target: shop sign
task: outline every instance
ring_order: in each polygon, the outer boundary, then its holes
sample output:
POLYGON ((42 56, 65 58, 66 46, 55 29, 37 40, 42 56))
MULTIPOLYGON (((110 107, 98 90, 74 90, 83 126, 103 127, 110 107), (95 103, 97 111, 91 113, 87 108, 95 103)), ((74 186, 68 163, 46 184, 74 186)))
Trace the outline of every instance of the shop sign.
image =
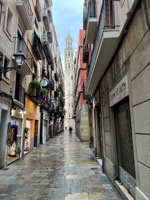
POLYGON ((128 96, 128 85, 127 74, 116 86, 109 94, 109 97, 110 107, 114 105, 120 101, 127 96, 128 96))

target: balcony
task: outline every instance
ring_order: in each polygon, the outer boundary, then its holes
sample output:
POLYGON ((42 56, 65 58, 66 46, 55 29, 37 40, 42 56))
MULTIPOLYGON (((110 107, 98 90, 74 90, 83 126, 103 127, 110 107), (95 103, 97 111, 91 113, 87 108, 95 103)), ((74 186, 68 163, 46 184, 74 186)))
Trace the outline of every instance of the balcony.
POLYGON ((82 58, 83 62, 84 63, 88 63, 89 59, 89 52, 88 45, 84 45, 83 48, 83 60, 82 58))
POLYGON ((15 92, 14 103, 15 101, 17 105, 17 102, 20 102, 23 106, 25 102, 25 90, 20 84, 16 84, 15 92))
POLYGON ((47 32, 47 36, 49 43, 52 43, 52 33, 53 32, 49 31, 47 32))
POLYGON ((34 36, 33 43, 32 47, 34 52, 37 59, 38 60, 42 60, 43 56, 44 57, 43 53, 42 46, 40 39, 36 33, 37 32, 34 32, 34 36))
MULTIPOLYGON (((112 10, 113 6, 111 5, 110 6, 110 7, 105 5, 105 1, 103 1, 103 3, 99 20, 98 28, 96 38, 89 67, 88 76, 87 90, 86 93, 91 95, 94 91, 98 83, 108 66, 118 46, 119 42, 120 33, 119 29, 119 25, 115 22, 118 20, 114 17, 119 15, 114 15, 114 10, 112 10)), ((110 4, 114 4, 114 1, 110 1, 110 4)))
POLYGON ((62 90, 62 85, 61 82, 58 86, 58 88, 61 92, 63 89, 62 90))
POLYGON ((47 36, 47 34, 44 34, 42 38, 42 43, 44 52, 49 65, 52 65, 53 67, 53 58, 52 53, 49 42, 47 36))
POLYGON ((50 1, 49 0, 45 0, 46 7, 49 8, 50 4, 50 1))
POLYGON ((16 6, 21 17, 23 22, 24 23, 27 30, 32 30, 33 26, 33 15, 32 10, 30 6, 29 0, 16 0, 16 6))
POLYGON ((51 23, 52 21, 52 13, 50 7, 47 12, 48 12, 49 20, 51 23))
POLYGON ((49 79, 49 83, 48 87, 52 90, 54 90, 54 82, 51 76, 49 79))
POLYGON ((23 64, 20 68, 17 69, 18 72, 25 75, 32 75, 32 68, 33 58, 30 52, 26 43, 23 38, 19 37, 15 38, 16 40, 16 44, 17 44, 16 48, 16 52, 14 53, 18 53, 22 52, 26 59, 25 60, 23 64))
POLYGON ((47 99, 47 97, 43 96, 40 92, 38 88, 35 87, 30 84, 29 89, 29 95, 32 101, 37 104, 45 104, 47 99))
POLYGON ((65 103, 65 101, 63 97, 59 97, 59 105, 63 107, 64 107, 65 103))
POLYGON ((47 32, 50 31, 50 25, 49 16, 47 10, 45 9, 43 13, 43 20, 45 28, 47 32))
POLYGON ((93 44, 94 42, 95 37, 96 33, 97 25, 96 8, 95 3, 96 5, 96 2, 92 0, 90 0, 88 4, 88 11, 87 18, 86 22, 87 20, 86 33, 86 37, 85 44, 93 44))
POLYGON ((54 96, 56 99, 59 95, 57 88, 54 92, 54 96))
POLYGON ((59 79, 57 71, 56 73, 55 71, 54 76, 56 81, 60 80, 59 79))
POLYGON ((38 22, 41 22, 41 8, 39 0, 36 0, 35 11, 37 18, 38 22))

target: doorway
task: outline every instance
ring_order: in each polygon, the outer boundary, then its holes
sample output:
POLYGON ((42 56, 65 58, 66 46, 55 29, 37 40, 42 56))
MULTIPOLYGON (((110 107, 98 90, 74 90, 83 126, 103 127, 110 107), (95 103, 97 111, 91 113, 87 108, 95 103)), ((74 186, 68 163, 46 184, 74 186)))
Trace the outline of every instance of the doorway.
POLYGON ((8 111, 3 109, 2 109, 0 113, 0 168, 6 167, 5 166, 7 162, 7 147, 6 142, 7 138, 8 124, 8 111))
POLYGON ((120 103, 115 106, 115 124, 116 128, 117 148, 117 154, 119 170, 119 179, 127 189, 134 197, 135 195, 135 189, 136 185, 135 176, 135 166, 134 159, 133 142, 132 135, 131 120, 130 116, 129 99, 127 98, 123 100, 120 103))
POLYGON ((25 154, 29 152, 31 147, 31 132, 32 128, 31 130, 32 126, 32 121, 27 119, 26 120, 26 125, 25 129, 27 130, 25 133, 25 137, 24 152, 25 154))
POLYGON ((34 147, 37 147, 38 145, 38 120, 35 120, 35 124, 34 133, 34 147))

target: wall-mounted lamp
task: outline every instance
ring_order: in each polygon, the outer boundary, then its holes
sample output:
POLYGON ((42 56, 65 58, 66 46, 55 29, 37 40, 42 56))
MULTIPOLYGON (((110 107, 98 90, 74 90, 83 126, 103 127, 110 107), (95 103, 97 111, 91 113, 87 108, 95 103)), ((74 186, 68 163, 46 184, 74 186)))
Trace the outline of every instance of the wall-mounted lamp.
MULTIPOLYGON (((25 59, 26 59, 23 53, 21 52, 17 52, 19 53, 13 54, 13 56, 15 59, 15 61, 17 65, 16 67, 0 67, 0 78, 3 72, 4 73, 5 73, 15 69, 20 68, 23 64, 25 59)), ((0 58, 1 62, 3 58, 3 54, 1 53, 0 53, 0 58)))

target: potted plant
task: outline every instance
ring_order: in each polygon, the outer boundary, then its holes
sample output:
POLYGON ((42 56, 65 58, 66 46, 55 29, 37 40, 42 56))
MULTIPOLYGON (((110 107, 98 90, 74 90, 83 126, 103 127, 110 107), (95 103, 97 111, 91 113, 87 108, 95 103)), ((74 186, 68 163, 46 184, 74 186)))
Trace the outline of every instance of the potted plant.
POLYGON ((41 93, 43 96, 47 96, 48 92, 49 91, 45 88, 41 88, 41 93))
POLYGON ((41 89, 41 85, 39 81, 35 79, 31 81, 30 84, 31 88, 31 92, 32 96, 37 96, 37 92, 40 93, 41 89))
POLYGON ((24 136, 26 140, 28 137, 28 133, 30 129, 27 127, 25 127, 24 130, 24 136))

